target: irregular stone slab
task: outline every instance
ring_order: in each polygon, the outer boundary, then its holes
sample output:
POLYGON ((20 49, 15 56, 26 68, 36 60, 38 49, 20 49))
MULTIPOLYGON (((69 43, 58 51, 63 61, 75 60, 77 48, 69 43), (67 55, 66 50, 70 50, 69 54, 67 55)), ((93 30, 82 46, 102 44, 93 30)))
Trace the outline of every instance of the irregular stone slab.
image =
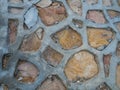
POLYGON ((17 8, 9 7, 8 10, 9 13, 16 14, 21 14, 23 12, 23 8, 17 8))
POLYGON ((55 75, 53 75, 49 77, 42 83, 43 84, 36 89, 38 90, 67 90, 67 89, 59 77, 55 75))
POLYGON ((98 0, 86 0, 87 3, 91 5, 98 3, 98 0))
POLYGON ((23 61, 19 61, 15 74, 15 78, 16 77, 18 81, 26 83, 30 83, 34 82, 37 77, 39 73, 38 69, 31 63, 29 62, 23 61))
POLYGON ((108 77, 109 75, 109 73, 110 69, 109 71, 110 64, 110 60, 112 55, 110 54, 106 55, 104 55, 103 58, 104 67, 105 77, 108 77))
POLYGON ((120 41, 117 46, 116 52, 118 57, 120 57, 120 41))
POLYGON ((20 50, 26 52, 34 52, 38 50, 40 48, 43 36, 43 29, 42 31, 40 27, 36 32, 27 37, 25 37, 20 47, 20 50))
POLYGON ((31 8, 26 12, 24 16, 25 20, 25 23, 29 29, 30 28, 32 27, 37 23, 38 19, 38 12, 36 8, 34 7, 31 8))
POLYGON ((106 6, 112 6, 112 0, 102 0, 103 4, 106 6))
POLYGON ((100 28, 102 29, 99 28, 87 28, 87 32, 89 45, 93 47, 94 48, 99 49, 97 50, 102 50, 110 44, 110 43, 114 38, 115 35, 112 31, 105 29, 100 28))
POLYGON ((108 10, 108 16, 109 14, 110 18, 112 18, 112 19, 116 17, 120 17, 120 12, 112 10, 108 10))
POLYGON ((45 49, 45 50, 42 55, 43 55, 43 57, 49 64, 53 66, 57 66, 61 61, 63 57, 63 55, 49 46, 45 49))
POLYGON ((93 77, 97 74, 99 70, 98 71, 98 66, 95 60, 95 56, 89 52, 87 51, 81 51, 77 53, 73 55, 74 56, 70 58, 66 65, 64 70, 65 72, 65 74, 69 81, 74 81, 72 82, 76 81, 80 81, 82 82, 89 79, 93 77))
POLYGON ((19 23, 18 20, 13 19, 9 19, 8 22, 9 34, 9 40, 10 44, 14 43, 16 39, 18 26, 19 23))
POLYGON ((106 20, 102 11, 90 10, 92 11, 88 11, 87 13, 87 17, 86 18, 91 21, 99 24, 105 24, 106 22, 106 20))
POLYGON ((81 0, 67 0, 68 3, 73 12, 78 13, 76 14, 82 15, 82 5, 81 0))
POLYGON ((116 83, 119 88, 120 88, 120 64, 118 64, 116 74, 116 83))
POLYGON ((38 12, 39 10, 39 15, 42 21, 45 25, 50 26, 54 24, 57 24, 58 23, 67 17, 67 14, 65 8, 63 4, 59 2, 54 2, 48 7, 42 8, 38 6, 37 5, 38 12))
POLYGON ((43 8, 50 6, 52 4, 52 0, 42 0, 40 1, 35 5, 40 7, 43 8))
POLYGON ((95 89, 98 90, 112 90, 105 82, 103 83, 102 83, 95 89))
POLYGON ((72 21, 75 26, 79 28, 82 28, 83 26, 83 22, 81 20, 73 19, 72 21))
POLYGON ((76 48, 81 46, 82 44, 82 39, 80 34, 77 33, 79 32, 77 32, 71 28, 69 27, 64 28, 66 29, 61 30, 53 35, 53 37, 52 37, 54 41, 58 41, 58 42, 62 47, 64 49, 68 49, 66 50, 76 48))

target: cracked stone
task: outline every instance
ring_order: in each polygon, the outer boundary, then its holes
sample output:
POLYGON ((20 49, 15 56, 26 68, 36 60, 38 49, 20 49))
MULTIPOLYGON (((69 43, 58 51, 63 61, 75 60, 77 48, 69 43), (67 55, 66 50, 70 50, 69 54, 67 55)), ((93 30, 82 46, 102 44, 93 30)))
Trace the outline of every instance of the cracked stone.
POLYGON ((116 78, 116 83, 119 88, 120 88, 120 65, 119 63, 117 67, 116 78))
POLYGON ((40 27, 37 31, 27 37, 25 37, 20 47, 20 50, 26 52, 33 52, 37 51, 40 47, 41 45, 44 32, 43 29, 42 31, 40 27))
POLYGON ((67 14, 65 8, 63 4, 59 2, 53 2, 50 6, 43 8, 42 8, 39 6, 37 6, 38 12, 39 10, 39 15, 44 24, 48 26, 59 23, 60 22, 67 17, 67 14))
POLYGON ((63 55, 49 46, 48 46, 43 53, 43 57, 49 64, 53 66, 57 66, 61 61, 63 57, 63 55))
POLYGON ((17 33, 18 23, 19 25, 18 20, 13 19, 9 19, 8 22, 9 35, 9 40, 10 44, 14 43, 16 39, 17 33))
POLYGON ((37 90, 67 90, 67 89, 59 77, 55 75, 51 75, 53 76, 49 77, 44 81, 43 81, 42 85, 37 88, 37 90))
POLYGON ((89 79, 93 77, 97 74, 99 70, 98 71, 98 66, 95 60, 95 56, 89 52, 87 51, 81 51, 73 55, 73 57, 69 59, 69 60, 66 65, 64 70, 65 72, 65 74, 69 81, 74 81, 72 82, 80 81, 82 82, 89 79))
POLYGON ((73 12, 78 13, 76 14, 82 15, 82 5, 81 0, 67 0, 68 3, 73 12))
POLYGON ((120 41, 117 46, 117 48, 116 52, 118 57, 120 57, 120 41))
POLYGON ((103 4, 106 6, 112 6, 112 0, 102 0, 103 4))
POLYGON ((25 23, 29 29, 30 28, 32 27, 37 23, 38 19, 38 12, 36 8, 34 7, 31 8, 26 12, 24 16, 25 20, 25 23))
POLYGON ((102 11, 90 10, 92 11, 88 11, 87 13, 87 17, 86 18, 91 21, 99 24, 105 24, 107 22, 102 11))
POLYGON ((97 50, 102 50, 107 47, 114 38, 115 34, 110 30, 104 29, 100 28, 102 29, 98 28, 88 28, 87 31, 88 37, 88 41, 91 47, 92 46, 94 48, 99 49, 97 50))
POLYGON ((82 39, 80 34, 71 28, 69 27, 68 27, 64 28, 64 29, 59 31, 53 35, 52 39, 55 41, 59 41, 57 42, 61 45, 63 49, 68 49, 66 50, 70 49, 73 49, 81 46, 82 44, 82 39))
POLYGON ((31 63, 26 61, 19 61, 15 74, 15 78, 16 77, 18 81, 30 84, 30 83, 34 82, 37 77, 39 73, 38 69, 31 63))
POLYGON ((95 89, 98 90, 112 90, 105 82, 101 84, 95 89))
POLYGON ((83 26, 83 22, 81 20, 73 19, 72 21, 75 26, 79 28, 82 28, 83 26))
POLYGON ((19 8, 9 7, 8 10, 9 13, 13 14, 17 14, 17 15, 22 13, 23 12, 23 8, 19 8))
POLYGON ((109 14, 110 18, 112 18, 112 19, 116 17, 120 17, 120 12, 113 10, 108 10, 108 16, 109 14))
POLYGON ((24 1, 22 0, 7 0, 11 3, 22 3, 24 1))
POLYGON ((106 55, 104 55, 103 58, 104 68, 105 76, 108 77, 109 75, 109 73, 110 61, 112 55, 110 54, 106 55))
POLYGON ((98 3, 98 0, 86 0, 86 2, 90 5, 92 5, 98 3))
POLYGON ((42 0, 35 5, 38 6, 42 8, 44 8, 50 6, 52 4, 52 0, 42 0))

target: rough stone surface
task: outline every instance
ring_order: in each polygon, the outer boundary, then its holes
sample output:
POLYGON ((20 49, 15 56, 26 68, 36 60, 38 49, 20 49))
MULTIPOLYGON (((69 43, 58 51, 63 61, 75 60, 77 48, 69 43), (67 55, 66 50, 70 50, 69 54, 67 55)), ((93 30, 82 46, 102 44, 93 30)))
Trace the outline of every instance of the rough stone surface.
POLYGON ((44 24, 48 26, 55 24, 61 21, 66 18, 67 15, 66 12, 64 5, 58 2, 53 2, 50 6, 45 8, 40 8, 42 7, 37 6, 38 12, 39 10, 39 15, 44 24))
POLYGON ((49 46, 48 46, 43 53, 43 57, 49 64, 53 66, 57 66, 59 64, 63 57, 63 55, 49 46))
POLYGON ((117 66, 116 79, 116 83, 120 90, 120 65, 117 66))
POLYGON ((52 0, 42 0, 35 5, 40 7, 43 8, 50 6, 51 3, 52 5, 52 0))
POLYGON ((89 52, 87 51, 81 51, 73 55, 73 57, 71 58, 70 59, 67 63, 65 67, 65 71, 66 77, 69 79, 67 80, 73 81, 77 81, 78 80, 83 81, 91 78, 95 76, 98 72, 99 71, 98 68, 97 64, 95 60, 95 56, 89 52))
POLYGON ((117 51, 117 56, 120 57, 120 41, 117 46, 116 53, 117 51))
POLYGON ((22 8, 16 8, 10 7, 8 10, 9 13, 14 14, 21 14, 23 10, 22 8))
POLYGON ((31 51, 29 52, 33 52, 36 51, 40 48, 43 36, 43 30, 39 29, 34 33, 25 38, 24 39, 20 47, 20 50, 26 52, 31 51))
POLYGON ((113 10, 108 10, 108 15, 109 13, 110 18, 120 17, 120 12, 113 10))
POLYGON ((105 47, 109 45, 109 44, 114 38, 114 33, 112 31, 104 29, 94 28, 87 28, 88 40, 88 41, 91 47, 92 46, 94 48, 101 50, 105 48, 105 47))
POLYGON ((76 14, 82 15, 82 5, 81 0, 67 0, 68 3, 73 12, 78 13, 76 14))
POLYGON ((88 11, 87 16, 86 18, 91 21, 99 24, 103 24, 106 23, 106 20, 103 13, 104 12, 98 11, 91 10, 93 11, 88 11))
POLYGON ((86 0, 89 5, 90 3, 90 5, 98 3, 98 0, 86 0))
POLYGON ((79 47, 82 45, 82 38, 80 34, 77 34, 79 33, 75 31, 71 28, 68 27, 54 34, 52 38, 53 38, 54 41, 58 41, 58 42, 62 47, 64 49, 71 49, 79 47))
POLYGON ((102 0, 104 5, 107 6, 111 6, 112 4, 112 0, 102 0))
POLYGON ((60 79, 61 78, 56 77, 58 76, 53 75, 53 76, 47 78, 42 84, 42 85, 37 88, 37 90, 67 90, 65 86, 60 79))

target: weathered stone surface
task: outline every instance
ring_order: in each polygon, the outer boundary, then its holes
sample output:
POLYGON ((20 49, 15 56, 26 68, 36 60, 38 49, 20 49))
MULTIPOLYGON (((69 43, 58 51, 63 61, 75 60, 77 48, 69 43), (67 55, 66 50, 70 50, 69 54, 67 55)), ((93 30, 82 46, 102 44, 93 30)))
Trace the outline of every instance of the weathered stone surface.
POLYGON ((9 7, 8 10, 9 13, 16 14, 21 14, 21 13, 23 10, 23 8, 17 8, 9 7))
POLYGON ((120 17, 120 12, 112 10, 108 10, 108 14, 110 17, 111 18, 120 17))
POLYGON ((94 48, 99 49, 97 50, 102 50, 110 44, 110 43, 114 38, 114 33, 111 31, 106 29, 94 28, 87 28, 88 40, 88 41, 91 47, 92 46, 94 48))
POLYGON ((13 19, 9 19, 8 22, 9 35, 9 40, 10 44, 14 43, 16 39, 17 33, 18 23, 19 25, 18 20, 13 19))
POLYGON ((24 39, 20 47, 20 50, 25 52, 29 52, 27 51, 32 52, 39 50, 38 49, 40 48, 43 36, 43 32, 44 33, 42 29, 40 27, 38 30, 29 36, 25 38, 24 39))
POLYGON ((3 84, 1 84, 0 89, 1 90, 8 90, 8 86, 3 84))
POLYGON ((76 80, 83 81, 89 79, 95 76, 98 72, 99 71, 98 68, 97 64, 95 60, 95 56, 89 52, 87 51, 81 51, 73 55, 73 57, 71 58, 70 59, 67 63, 64 70, 67 78, 69 79, 67 80, 74 81, 78 81, 76 80))
POLYGON ((52 76, 47 78, 42 84, 42 85, 37 88, 37 90, 67 90, 67 89, 59 77, 55 75, 52 76))
POLYGON ((87 13, 87 17, 86 18, 91 21, 99 24, 103 24, 106 23, 106 20, 102 11, 90 10, 92 11, 88 11, 87 13))
POLYGON ((94 4, 98 3, 98 0, 86 0, 88 4, 91 4, 89 5, 94 4))
POLYGON ((101 84, 95 89, 98 90, 112 90, 105 82, 101 84))
POLYGON ((117 48, 116 52, 118 57, 120 57, 120 41, 117 46, 117 48))
POLYGON ((119 88, 120 88, 120 65, 119 63, 117 67, 116 78, 116 83, 119 88))
POLYGON ((39 73, 38 69, 31 63, 29 62, 23 61, 19 61, 15 74, 16 77, 18 81, 25 82, 26 83, 30 83, 34 82, 37 77, 39 73))
POLYGON ((76 14, 82 15, 82 5, 81 0, 67 0, 68 3, 73 12, 78 13, 76 14))
POLYGON ((40 7, 43 8, 50 6, 51 3, 52 5, 52 0, 42 0, 40 1, 35 5, 40 7))
POLYGON ((38 19, 38 12, 36 8, 34 7, 31 8, 26 12, 24 16, 25 20, 25 23, 29 29, 30 28, 32 27, 37 23, 38 19))
POLYGON ((48 7, 42 8, 38 6, 37 6, 39 13, 39 15, 44 24, 48 26, 55 24, 61 21, 67 17, 66 11, 64 5, 62 3, 58 2, 54 2, 48 7))
POLYGON ((120 23, 119 21, 116 25, 119 32, 120 32, 120 23))
POLYGON ((112 0, 102 0, 103 4, 106 6, 111 6, 112 4, 112 0))
POLYGON ((48 46, 43 53, 43 57, 49 64, 53 66, 57 66, 59 64, 63 57, 63 55, 49 46, 48 46))
POLYGON ((118 4, 120 7, 120 0, 118 0, 118 4))
POLYGON ((103 58, 104 68, 105 76, 108 77, 109 75, 109 73, 110 61, 112 55, 110 54, 106 55, 104 55, 103 58))
POLYGON ((54 41, 58 41, 58 42, 62 47, 64 49, 71 49, 79 47, 82 45, 82 40, 81 35, 76 32, 76 31, 69 27, 66 28, 54 34, 52 38, 53 38, 54 41))
POLYGON ((9 2, 14 3, 22 3, 24 1, 22 0, 8 0, 9 2))
POLYGON ((81 20, 73 19, 72 21, 75 26, 79 28, 82 28, 83 26, 83 22, 81 20))

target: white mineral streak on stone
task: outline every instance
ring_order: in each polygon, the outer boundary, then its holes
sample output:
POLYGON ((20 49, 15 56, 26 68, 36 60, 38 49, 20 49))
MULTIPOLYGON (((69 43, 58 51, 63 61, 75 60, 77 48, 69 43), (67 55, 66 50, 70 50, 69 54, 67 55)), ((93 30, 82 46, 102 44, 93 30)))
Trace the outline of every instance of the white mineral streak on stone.
POLYGON ((25 24, 29 27, 27 28, 30 28, 36 24, 37 22, 38 16, 38 12, 36 8, 34 7, 33 7, 29 9, 24 16, 25 20, 25 24))
POLYGON ((50 0, 41 0, 41 1, 37 3, 37 7, 38 6, 42 8, 44 8, 50 6, 51 3, 52 5, 52 1, 50 0))

